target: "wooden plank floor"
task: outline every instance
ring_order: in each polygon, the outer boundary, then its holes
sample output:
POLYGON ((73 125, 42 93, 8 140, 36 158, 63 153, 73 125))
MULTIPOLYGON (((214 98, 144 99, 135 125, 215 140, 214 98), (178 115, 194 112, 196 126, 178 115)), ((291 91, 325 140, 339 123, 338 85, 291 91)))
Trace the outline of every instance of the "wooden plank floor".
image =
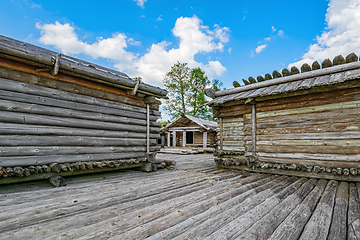
POLYGON ((313 239, 360 239, 360 229, 359 184, 333 181, 311 179, 216 169, 212 154, 186 155, 158 154, 159 159, 177 160, 176 170, 162 170, 152 173, 129 171, 118 174, 95 175, 68 179, 66 187, 54 188, 43 182, 9 186, 0 188, 0 239, 167 239, 313 239))

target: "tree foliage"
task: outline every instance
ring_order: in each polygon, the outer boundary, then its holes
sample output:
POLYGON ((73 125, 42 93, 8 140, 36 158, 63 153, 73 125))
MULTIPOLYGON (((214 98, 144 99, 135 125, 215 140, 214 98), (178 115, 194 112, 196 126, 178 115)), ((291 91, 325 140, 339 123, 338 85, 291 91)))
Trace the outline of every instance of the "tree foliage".
POLYGON ((165 76, 163 81, 168 93, 169 100, 167 100, 164 109, 171 117, 172 119, 177 118, 183 113, 189 113, 198 116, 207 117, 205 118, 213 119, 212 109, 205 105, 209 101, 205 95, 204 90, 210 83, 215 91, 221 90, 222 84, 221 80, 215 79, 211 82, 210 82, 202 69, 198 67, 196 68, 190 69, 186 63, 177 62, 172 66, 170 70, 165 76))
POLYGON ((187 65, 187 63, 183 63, 177 62, 171 67, 170 71, 166 73, 163 82, 165 87, 168 92, 169 100, 166 101, 165 111, 172 117, 170 118, 175 118, 179 117, 182 113, 186 113, 187 97, 189 93, 190 89, 189 90, 190 84, 190 69, 187 65))

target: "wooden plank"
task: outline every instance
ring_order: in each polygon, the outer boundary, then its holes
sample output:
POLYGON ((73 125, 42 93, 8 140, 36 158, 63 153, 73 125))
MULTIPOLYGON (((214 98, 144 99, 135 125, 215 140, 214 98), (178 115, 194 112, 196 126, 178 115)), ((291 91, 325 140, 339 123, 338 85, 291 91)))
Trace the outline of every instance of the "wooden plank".
POLYGON ((318 239, 326 239, 329 233, 330 226, 332 217, 334 203, 336 191, 338 187, 338 182, 331 180, 328 184, 326 188, 322 197, 317 205, 317 206, 308 222, 305 226, 303 231, 299 239, 299 240, 318 239))
POLYGON ((308 221, 312 214, 314 209, 324 190, 326 186, 327 182, 325 179, 320 179, 317 183, 314 189, 308 194, 304 200, 295 210, 290 213, 287 217, 276 229, 271 235, 268 239, 271 240, 281 240, 298 239, 305 225, 308 221))
MULTIPOLYGON (((131 132, 127 131, 116 131, 93 129, 74 128, 64 127, 56 127, 40 125, 19 124, 9 123, 4 123, 0 122, 0 135, 44 135, 67 136, 85 136, 102 137, 125 138, 139 138, 143 139, 146 137, 146 133, 131 132)), ((155 133, 154 134, 150 134, 150 138, 157 139, 161 136, 155 133)))
MULTIPOLYGON (((258 114, 258 118, 272 117, 281 116, 294 115, 310 113, 317 113, 330 111, 346 109, 350 109, 359 108, 360 106, 360 101, 351 101, 347 102, 343 102, 339 103, 329 104, 318 106, 306 107, 293 109, 279 110, 264 112, 258 114)), ((249 113, 244 116, 248 117, 249 113)))
POLYGON ((57 155, 35 156, 14 156, 0 157, 0 162, 1 166, 5 167, 18 166, 22 166, 41 165, 53 163, 68 163, 90 161, 115 160, 119 159, 136 158, 145 157, 146 150, 142 152, 138 151, 134 152, 109 153, 101 154, 87 154, 69 155, 71 154, 65 155, 57 155))
MULTIPOLYGON (((0 89, 0 99, 35 104, 43 105, 52 107, 56 107, 75 110, 91 112, 100 113, 118 116, 125 117, 130 117, 140 119, 146 119, 146 115, 142 113, 128 111, 126 110, 118 110, 118 109, 99 106, 88 104, 84 104, 80 103, 61 100, 33 95, 21 93, 5 91, 0 89)), ((158 117, 152 115, 150 120, 156 121, 158 117)))
MULTIPOLYGON (((261 215, 265 213, 278 204, 279 200, 275 195, 283 190, 289 191, 288 186, 292 184, 296 181, 296 178, 288 178, 287 181, 288 184, 286 184, 280 189, 269 196, 268 196, 261 202, 257 201, 256 205, 245 209, 240 207, 242 205, 246 202, 245 201, 236 209, 243 214, 236 213, 238 214, 234 214, 235 218, 232 218, 232 221, 228 221, 226 224, 216 231, 209 235, 204 239, 208 240, 213 239, 228 239, 235 238, 244 231, 244 230, 252 225, 255 219, 258 219, 261 215)), ((293 191, 296 189, 290 187, 293 191)))
MULTIPOLYGON (((90 120, 81 120, 74 118, 58 117, 42 115, 23 113, 17 113, 5 111, 0 111, 0 121, 5 122, 21 124, 24 123, 37 125, 35 124, 43 125, 56 126, 81 128, 96 129, 124 131, 146 132, 146 126, 137 126, 135 127, 132 125, 117 123, 106 122, 102 122, 90 120)), ((151 127, 150 129, 152 133, 157 133, 161 130, 157 127, 151 127)))
POLYGON ((54 76, 49 73, 51 71, 36 71, 40 68, 36 66, 31 66, 24 63, 17 62, 0 57, 0 66, 2 69, 0 76, 1 77, 9 79, 33 84, 65 91, 80 94, 123 103, 145 108, 144 100, 135 96, 127 95, 125 90, 111 86, 87 80, 61 73, 54 76))
POLYGON ((319 93, 309 94, 301 96, 292 97, 275 99, 267 101, 259 102, 257 104, 258 108, 258 112, 265 112, 277 110, 291 109, 295 108, 308 107, 328 104, 333 103, 337 103, 358 100, 360 100, 360 92, 358 88, 352 88, 348 89, 344 89, 319 93))
MULTIPOLYGON (((268 188, 272 189, 277 188, 273 185, 282 181, 287 177, 283 178, 270 181, 266 184, 262 183, 264 185, 257 187, 257 190, 250 190, 245 188, 247 192, 245 193, 242 191, 238 194, 241 205, 244 208, 239 208, 244 212, 250 208, 250 210, 253 206, 248 199, 257 199, 261 200, 267 196, 271 195, 274 193, 268 188), (252 196, 245 199, 243 195, 252 196), (268 191, 264 190, 267 189, 268 191)), ((195 232, 191 230, 191 233, 185 235, 185 234, 180 235, 173 239, 204 239, 204 233, 210 233, 208 228, 210 220, 212 220, 211 223, 213 226, 213 230, 217 229, 217 225, 218 226, 224 221, 219 218, 225 218, 225 217, 229 218, 233 217, 231 215, 227 215, 223 214, 229 210, 222 212, 217 215, 219 216, 218 221, 212 221, 215 219, 208 219, 197 227, 195 232)), ((188 208, 186 212, 180 211, 182 214, 173 214, 176 216, 170 216, 166 219, 164 219, 155 223, 151 223, 151 225, 161 226, 161 230, 165 230, 166 226, 169 225, 169 217, 180 219, 176 222, 181 222, 185 219, 184 214, 188 214, 188 218, 193 216, 197 216, 194 214, 203 212, 211 207, 219 205, 215 203, 211 206, 208 205, 211 203, 203 203, 209 206, 195 212, 188 208)), ((133 230, 126 233, 127 234, 121 237, 131 237, 131 239, 139 239, 147 233, 147 236, 152 235, 160 230, 154 231, 155 226, 153 229, 147 227, 145 233, 133 230), (137 234, 135 235, 129 235, 131 234, 137 234)), ((281 185, 289 185, 288 181, 285 180, 281 185)), ((138 230, 141 226, 137 228, 138 230)))
MULTIPOLYGON (((0 89, 12 92, 16 92, 20 93, 36 95, 44 97, 53 98, 66 101, 95 105, 106 107, 116 108, 120 110, 127 110, 135 112, 146 113, 146 109, 142 107, 132 106, 132 105, 101 99, 102 98, 88 96, 70 92, 60 90, 47 87, 40 86, 29 83, 25 83, 4 78, 0 76, 0 89)), ((27 76, 22 76, 18 79, 20 80, 24 78, 27 79, 32 79, 34 75, 25 75, 27 76)), ((12 75, 17 75, 22 74, 15 71, 12 75)), ((3 69, 0 73, 4 73, 3 69)), ((56 82, 52 82, 56 85, 56 82)))
POLYGON ((360 161, 360 155, 345 155, 325 154, 310 154, 296 153, 292 154, 284 153, 279 154, 265 153, 258 153, 259 158, 260 157, 281 158, 297 159, 312 160, 316 160, 337 161, 356 162, 360 161))
POLYGON ((354 183, 350 183, 349 196, 349 202, 348 213, 347 224, 348 230, 347 235, 348 239, 354 240, 360 238, 360 214, 359 197, 358 193, 359 189, 359 184, 355 185, 354 183))
POLYGON ((263 239, 267 239, 274 231, 293 210, 299 205, 315 186, 317 181, 314 179, 312 179, 307 181, 299 188, 296 191, 281 202, 262 218, 256 222, 242 234, 236 239, 243 239, 247 240, 256 239, 256 240, 263 239))
POLYGON ((308 165, 313 166, 318 166, 328 168, 326 167, 333 168, 358 168, 359 166, 359 162, 355 161, 351 162, 352 161, 339 161, 331 160, 333 161, 319 160, 307 160, 299 158, 298 159, 294 158, 275 158, 263 157, 259 157, 259 161, 264 162, 270 163, 274 163, 283 164, 281 163, 288 164, 294 164, 306 166, 308 165))
POLYGON ((316 154, 320 153, 327 154, 340 154, 349 155, 360 154, 360 147, 359 149, 360 144, 356 144, 352 141, 345 141, 345 144, 341 145, 338 141, 336 146, 330 146, 336 143, 331 143, 331 145, 327 145, 326 143, 320 143, 315 145, 305 144, 303 146, 301 142, 299 142, 299 145, 293 145, 289 143, 282 145, 278 145, 279 143, 273 145, 265 144, 262 142, 257 145, 258 152, 271 153, 309 153, 316 154))
MULTIPOLYGON (((146 146, 146 139, 140 139, 118 138, 92 137, 76 136, 51 136, 17 135, 0 135, 0 146, 63 146, 146 146)), ((157 145, 157 140, 153 139, 150 141, 151 145, 157 145)))
POLYGON ((243 118, 237 117, 239 118, 224 118, 223 121, 225 123, 234 123, 243 122, 244 121, 243 118))
MULTIPOLYGON (((291 134, 266 135, 259 135, 257 139, 258 139, 258 141, 288 140, 327 140, 332 139, 330 140, 351 139, 360 139, 360 136, 359 131, 349 131, 347 132, 331 132, 313 133, 291 134)), ((245 139, 246 140, 250 140, 248 135, 245 139)))
MULTIPOLYGON (((124 147, 110 146, 98 147, 94 146, 90 147, 80 146, 21 146, 11 147, 7 146, 7 147, 0 146, 0 155, 1 155, 0 159, 5 157, 11 156, 9 157, 18 156, 42 156, 55 155, 90 154, 111 153, 134 152, 146 152, 146 146, 124 147)), ((158 147, 151 147, 150 150, 153 151, 158 147)))
MULTIPOLYGON (((270 181, 275 178, 267 176, 267 177, 259 175, 252 175, 239 182, 243 185, 237 190, 237 194, 232 198, 225 202, 227 204, 219 204, 210 208, 207 210, 183 221, 177 224, 157 233, 153 235, 149 236, 149 240, 164 239, 172 239, 178 236, 184 239, 193 239, 197 236, 191 235, 194 230, 194 226, 198 226, 206 221, 216 218, 217 214, 222 214, 223 211, 226 211, 228 206, 233 206, 239 203, 245 199, 245 195, 249 197, 255 194, 255 192, 253 189, 266 183, 266 181, 270 181)), ((199 231, 195 232, 200 236, 204 235, 206 227, 203 225, 199 227, 195 227, 199 231)))
POLYGON ((346 239, 347 231, 347 226, 346 221, 347 221, 348 199, 349 195, 348 197, 349 188, 348 183, 344 182, 340 182, 339 186, 336 193, 334 210, 333 211, 333 215, 330 228, 329 235, 327 239, 332 240, 344 240, 346 239))
MULTIPOLYGON (((359 117, 359 113, 358 108, 354 109, 343 109, 330 111, 326 112, 316 113, 307 113, 295 115, 280 116, 276 116, 264 118, 258 118, 259 126, 264 124, 263 128, 266 128, 266 124, 270 124, 269 126, 285 127, 290 126, 298 126, 302 124, 310 125, 314 124, 331 123, 343 123, 350 122, 359 117), (279 125, 272 125, 277 124, 279 125)), ((244 119, 245 124, 250 124, 251 120, 247 118, 244 119)))
MULTIPOLYGON (((90 112, 86 111, 81 111, 69 109, 54 107, 45 106, 36 104, 30 104, 19 102, 4 100, 0 100, 0 110, 5 111, 18 112, 45 115, 63 117, 69 117, 73 118, 93 120, 107 122, 113 122, 129 124, 142 125, 146 125, 146 120, 142 120, 134 118, 128 117, 121 117, 113 115, 107 114, 90 112)), ((151 122, 152 126, 160 127, 160 124, 157 122, 151 122)))
MULTIPOLYGON (((360 131, 360 123, 356 122, 354 117, 353 121, 343 122, 345 121, 339 122, 323 121, 323 123, 319 123, 315 121, 309 122, 308 120, 307 124, 297 123, 293 124, 293 126, 280 126, 280 124, 266 124, 258 125, 257 132, 258 135, 266 135, 289 134, 310 133, 333 132, 360 131)), ((249 134, 249 130, 245 133, 249 134)))

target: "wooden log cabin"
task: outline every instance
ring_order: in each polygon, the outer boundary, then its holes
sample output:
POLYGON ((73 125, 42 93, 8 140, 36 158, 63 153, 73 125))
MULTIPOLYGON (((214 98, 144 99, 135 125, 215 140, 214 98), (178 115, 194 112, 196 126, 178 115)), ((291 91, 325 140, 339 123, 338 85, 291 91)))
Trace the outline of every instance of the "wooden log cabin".
POLYGON ((167 147, 189 147, 212 148, 216 146, 217 121, 215 121, 192 115, 191 114, 183 113, 180 117, 176 119, 172 122, 168 124, 162 129, 166 136, 167 140, 167 147))
POLYGON ((132 79, 123 73, 6 37, 0 35, 0 184, 48 178, 55 175, 63 176, 138 167, 151 171, 151 163, 158 148, 157 141, 159 137, 160 125, 157 121, 160 115, 159 109, 160 101, 156 98, 166 98, 166 91, 137 80, 132 79))
POLYGON ((207 89, 207 95, 213 98, 210 103, 219 122, 220 131, 218 135, 219 141, 216 161, 218 167, 241 169, 251 171, 290 175, 302 177, 310 177, 354 181, 360 181, 360 63, 356 54, 352 53, 345 58, 340 55, 331 60, 327 59, 320 65, 316 60, 311 67, 305 63, 301 68, 301 74, 298 68, 294 67, 290 70, 284 69, 281 74, 275 70, 272 75, 258 76, 257 81, 251 77, 247 80, 243 80, 246 85, 216 92, 207 89))

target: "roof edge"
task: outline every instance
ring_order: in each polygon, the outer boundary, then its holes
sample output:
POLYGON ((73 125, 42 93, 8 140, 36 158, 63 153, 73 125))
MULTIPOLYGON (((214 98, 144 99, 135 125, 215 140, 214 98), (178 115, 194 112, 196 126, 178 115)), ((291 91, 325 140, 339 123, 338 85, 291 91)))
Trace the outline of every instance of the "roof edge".
POLYGON ((349 70, 360 68, 360 62, 359 61, 355 62, 354 62, 322 69, 315 70, 294 75, 278 78, 265 81, 243 86, 236 88, 228 89, 221 91, 219 91, 215 92, 215 98, 223 96, 242 92, 246 91, 274 85, 300 80, 308 78, 316 77, 344 71, 349 70))
MULTIPOLYGON (((119 88, 130 89, 134 88, 137 82, 124 73, 88 62, 68 56, 64 54, 59 55, 59 53, 40 47, 4 36, 0 34, 0 53, 2 53, 39 64, 48 65, 46 66, 54 67, 53 59, 54 59, 58 56, 59 61, 58 68, 65 71, 69 74, 71 72, 100 80, 104 80, 109 83, 118 85, 119 88)), ((155 97, 166 98, 167 92, 166 90, 152 85, 141 82, 139 85, 139 89, 142 93, 155 96, 155 97)))

